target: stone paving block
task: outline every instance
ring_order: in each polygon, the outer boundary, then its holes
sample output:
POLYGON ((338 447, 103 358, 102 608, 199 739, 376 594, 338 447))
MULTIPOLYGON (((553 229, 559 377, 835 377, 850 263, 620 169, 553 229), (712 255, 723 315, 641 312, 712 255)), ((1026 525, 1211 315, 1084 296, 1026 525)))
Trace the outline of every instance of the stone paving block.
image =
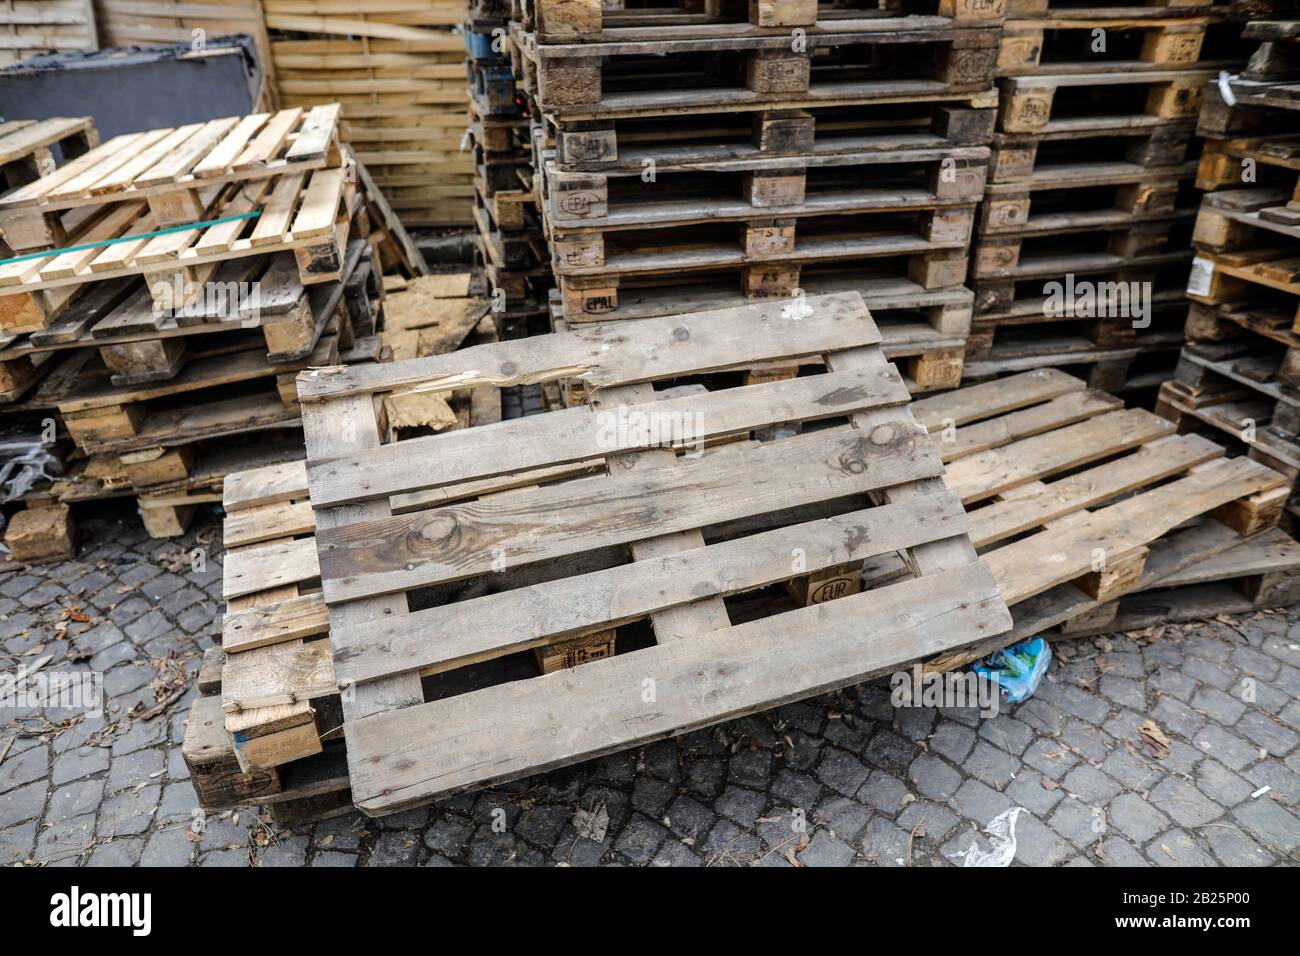
POLYGON ((818 779, 827 786, 846 796, 853 796, 867 779, 870 769, 854 756, 841 750, 831 748, 826 750, 814 772, 818 779))
POLYGON ((1232 769, 1239 771, 1260 758, 1258 749, 1234 733, 1216 725, 1210 725, 1203 728, 1192 739, 1196 748, 1206 755, 1212 757, 1232 769))
MULTIPOLYGON (((997 789, 1005 787, 1010 781, 1020 765, 1015 757, 981 739, 971 753, 962 764, 962 769, 968 774, 997 789)), ((927 794, 933 796, 941 796, 938 794, 927 794)))
POLYGON ((1200 848, 1188 834, 1180 830, 1172 830, 1155 839, 1147 849, 1147 855, 1156 865, 1164 867, 1196 867, 1213 866, 1215 861, 1206 851, 1200 848))
POLYGON ((1047 738, 1039 738, 1028 747, 1023 756, 1025 764, 1054 780, 1060 780, 1070 768, 1079 762, 1079 757, 1061 743, 1047 738))
POLYGON ((1235 728, 1240 734, 1261 748, 1265 749, 1274 756, 1284 756, 1296 747, 1300 740, 1300 736, 1269 715, 1258 710, 1249 710, 1237 722, 1235 728))
POLYGON ((820 784, 809 775, 786 769, 779 773, 771 788, 771 795, 793 807, 809 808, 814 804, 822 788, 820 784))
POLYGON ((968 779, 961 786, 949 802, 958 813, 975 821, 981 826, 987 826, 990 821, 1000 813, 1010 808, 1013 804, 1005 795, 976 780, 968 779))
POLYGON ((1044 775, 1032 772, 1025 772, 1020 775, 1006 788, 1005 793, 1015 804, 1023 807, 1040 817, 1046 817, 1065 795, 1064 791, 1060 786, 1053 783, 1053 789, 1044 786, 1044 775))
POLYGON ((1206 827, 1203 834, 1213 853, 1223 865, 1233 867, 1274 865, 1278 861, 1275 856, 1264 849, 1241 830, 1234 827, 1206 827))
POLYGON ((976 732, 969 727, 945 717, 939 721, 928 739, 930 750, 947 758, 958 765, 973 748, 976 738, 976 732))
POLYGON ((1104 808, 1092 807, 1075 798, 1067 796, 1048 817, 1046 822, 1058 833, 1079 848, 1085 848, 1096 842, 1106 831, 1108 826, 1104 808))
POLYGON ((1123 793, 1111 802, 1108 807, 1108 824, 1137 844, 1142 845, 1164 830, 1169 826, 1169 820, 1156 806, 1134 793, 1123 793))
POLYGON ((865 784, 858 791, 857 798, 891 818, 896 815, 908 799, 914 796, 905 783, 889 773, 881 770, 873 770, 865 784))
POLYGON ((940 758, 927 754, 921 754, 912 764, 908 772, 908 777, 919 793, 934 799, 942 800, 952 796, 961 784, 962 778, 959 772, 940 758))
POLYGON ((1112 837, 1099 841, 1093 852, 1103 865, 1109 867, 1150 867, 1150 861, 1136 848, 1122 839, 1112 837))
POLYGON ((1233 818, 1257 840, 1284 853, 1291 853, 1300 843, 1300 818, 1277 802, 1265 796, 1247 800, 1232 811, 1233 818))
MULTIPOLYGON (((1021 755, 1035 738, 1035 729, 1028 724, 1004 713, 993 718, 982 721, 978 730, 978 736, 999 748, 1013 755, 1021 755)), ((959 762, 962 758, 952 758, 959 762)))

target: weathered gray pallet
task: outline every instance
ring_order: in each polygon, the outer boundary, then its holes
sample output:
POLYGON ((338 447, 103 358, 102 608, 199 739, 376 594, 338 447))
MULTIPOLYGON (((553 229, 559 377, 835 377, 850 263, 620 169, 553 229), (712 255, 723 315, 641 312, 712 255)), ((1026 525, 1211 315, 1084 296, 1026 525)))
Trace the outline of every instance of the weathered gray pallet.
POLYGON ((853 682, 915 659, 935 645, 959 646, 1007 626, 988 571, 975 562, 954 500, 941 490, 939 461, 912 423, 902 382, 878 350, 879 335, 857 294, 812 298, 809 315, 793 322, 777 303, 598 327, 390 365, 381 371, 325 370, 300 378, 321 578, 344 713, 354 800, 365 813, 384 814, 448 794, 606 753, 853 682), (395 390, 575 377, 595 390, 594 406, 380 447, 370 395, 395 390), (420 674, 456 676, 476 662, 649 618, 656 643, 567 670, 442 697, 422 689, 420 674), (919 576, 873 592, 732 625, 723 598, 902 550, 919 576), (851 423, 767 441, 730 442, 688 459, 606 424, 698 412, 704 442, 778 425, 849 417, 851 423), (684 396, 652 404, 651 380, 822 355, 827 374, 684 396), (393 497, 521 476, 595 457, 607 468, 594 476, 393 515, 393 497), (511 590, 444 603, 451 584, 477 580, 491 586, 497 568, 534 579, 511 590), (445 597, 414 611, 407 596, 431 588, 445 597), (717 540, 700 534, 712 526, 731 530, 717 540), (876 495, 884 504, 855 511, 876 495), (640 692, 651 678, 653 704, 640 692), (873 640, 860 640, 865 620, 873 640))

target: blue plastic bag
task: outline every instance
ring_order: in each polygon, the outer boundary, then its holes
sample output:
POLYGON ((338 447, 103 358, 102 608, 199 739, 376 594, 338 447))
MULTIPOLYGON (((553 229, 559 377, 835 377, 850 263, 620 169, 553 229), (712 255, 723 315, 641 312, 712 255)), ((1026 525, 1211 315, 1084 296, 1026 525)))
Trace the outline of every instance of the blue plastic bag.
POLYGON ((1051 662, 1052 656, 1050 646, 1043 638, 1037 637, 998 651, 973 666, 976 673, 998 684, 1006 702, 1019 703, 1032 696, 1051 662))

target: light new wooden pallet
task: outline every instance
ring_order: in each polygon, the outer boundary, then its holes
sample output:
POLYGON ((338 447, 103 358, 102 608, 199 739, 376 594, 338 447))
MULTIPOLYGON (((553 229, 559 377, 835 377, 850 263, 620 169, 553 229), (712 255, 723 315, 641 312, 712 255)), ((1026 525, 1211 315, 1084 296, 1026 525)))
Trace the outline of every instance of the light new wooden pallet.
MULTIPOLYGON (((152 211, 163 225, 192 222, 203 207, 195 194, 209 187, 342 165, 337 135, 340 107, 337 103, 306 110, 299 108, 220 119, 117 136, 59 168, 57 172, 0 196, 0 228, 8 238, 20 225, 15 220, 74 208, 143 199, 149 202, 152 211)), ((10 239, 13 248, 39 248, 33 244, 17 245, 10 239)))
POLYGON ((142 200, 97 209, 95 214, 81 221, 69 240, 69 251, 20 257, 0 266, 0 328, 13 332, 47 329, 67 309, 84 285, 125 276, 143 275, 156 302, 167 311, 194 302, 223 261, 290 250, 295 256, 303 285, 332 281, 338 277, 351 221, 361 202, 349 165, 217 188, 199 222, 230 221, 155 235, 159 223, 142 200), (253 218, 234 218, 255 213, 253 218))
MULTIPOLYGON (((366 664, 358 649, 324 661, 350 689, 343 697, 355 800, 368 812, 382 813, 450 791, 511 777, 707 723, 887 669, 932 641, 955 645, 1002 626, 996 602, 948 512, 928 520, 919 512, 955 504, 940 492, 934 455, 913 444, 903 385, 876 347, 878 335, 855 294, 820 299, 811 316, 793 324, 773 305, 618 325, 618 348, 605 348, 607 333, 597 328, 394 364, 380 376, 341 371, 301 380, 311 459, 323 470, 312 476, 318 560, 332 643, 352 647, 367 607, 389 606, 412 638, 416 656, 366 664), (371 734, 387 736, 387 720, 410 726, 436 711, 486 705, 499 717, 501 694, 519 699, 506 707, 534 727, 554 693, 603 695, 600 708, 621 706, 601 690, 649 667, 659 671, 659 717, 634 729, 605 714, 568 723, 553 736, 521 729, 502 738, 438 747, 454 776, 387 796, 358 774, 371 734), (369 394, 420 385, 559 378, 584 367, 598 405, 379 447, 372 427, 317 427, 342 406, 373 419, 369 394), (812 354, 826 355, 828 375, 688 395, 654 404, 655 413, 677 413, 699 402, 709 442, 781 421, 805 421, 850 415, 859 427, 837 425, 778 440, 724 444, 698 458, 662 460, 669 452, 622 439, 602 446, 592 429, 625 402, 645 402, 651 389, 614 390, 676 375, 812 354), (481 527, 505 553, 508 573, 534 576, 531 583, 511 591, 408 613, 401 590, 480 577, 477 547, 453 568, 433 553, 406 561, 372 596, 369 581, 336 572, 341 551, 373 568, 348 541, 370 520, 417 524, 502 510, 481 527), (871 594, 728 627, 723 597, 790 579, 789 542, 798 538, 809 562, 795 578, 867 557, 821 537, 845 521, 876 527, 865 550, 908 549, 923 578, 871 594), (661 643, 574 669, 423 703, 417 672, 446 672, 445 682, 466 678, 468 664, 649 617, 661 643), (393 495, 458 495, 465 488, 544 481, 537 469, 566 471, 594 458, 612 462, 594 475, 439 508, 428 506, 389 519, 393 495), (436 461, 468 466, 415 478, 403 462, 430 446, 490 441, 505 454, 437 456, 436 461), (437 652, 419 636, 435 616, 492 613, 494 626, 457 628, 467 644, 437 652), (912 607, 906 623, 884 609, 926 603, 943 579, 943 635, 929 632, 929 614, 912 607), (856 635, 864 608, 880 624, 870 649, 835 637, 850 620, 856 635), (476 747, 501 745, 515 755, 487 777, 474 771, 476 747), (366 447, 385 486, 356 487, 351 464, 366 447), (698 562, 741 562, 736 571, 699 590, 698 562), (574 589, 584 585, 613 588, 619 603, 573 601, 574 589), (716 661, 750 659, 756 685, 740 674, 718 679, 716 661), (689 532, 729 523, 741 539, 708 543, 689 532), (526 510, 543 520, 532 540, 510 529, 526 510), (596 512, 618 513, 635 502, 642 518, 596 522, 596 512), (725 631, 690 641, 702 613, 725 631), (517 634, 502 626, 510 605, 523 600, 517 634), (369 713, 377 697, 411 704, 385 714, 369 713), (889 503, 844 515, 878 489, 889 503), (320 442, 354 436, 355 452, 334 444, 322 460, 320 442), (818 518, 763 518, 792 507, 818 518), (529 613, 535 600, 555 609, 554 616, 529 613), (713 673, 707 694, 691 673, 713 673), (834 499, 845 498, 827 520, 819 516, 834 499), (648 575, 658 582, 656 594, 637 583, 648 575), (642 561, 624 564, 628 544, 642 561), (873 461, 864 470, 852 463, 864 454, 873 461), (657 498, 678 503, 644 510, 657 498), (678 559, 667 548, 692 548, 678 559)), ((259 575, 234 579, 227 564, 226 592, 237 594, 259 575)))

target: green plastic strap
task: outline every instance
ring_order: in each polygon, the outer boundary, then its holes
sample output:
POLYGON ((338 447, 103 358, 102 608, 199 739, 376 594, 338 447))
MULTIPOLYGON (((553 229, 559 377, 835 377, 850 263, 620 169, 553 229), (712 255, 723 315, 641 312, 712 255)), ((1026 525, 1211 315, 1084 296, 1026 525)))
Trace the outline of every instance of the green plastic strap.
POLYGON ((0 266, 41 258, 54 257, 65 253, 109 246, 121 242, 145 239, 232 222, 256 218, 260 216, 260 210, 224 217, 208 221, 176 226, 148 233, 132 235, 74 246, 63 249, 38 252, 1 260, 0 266))

